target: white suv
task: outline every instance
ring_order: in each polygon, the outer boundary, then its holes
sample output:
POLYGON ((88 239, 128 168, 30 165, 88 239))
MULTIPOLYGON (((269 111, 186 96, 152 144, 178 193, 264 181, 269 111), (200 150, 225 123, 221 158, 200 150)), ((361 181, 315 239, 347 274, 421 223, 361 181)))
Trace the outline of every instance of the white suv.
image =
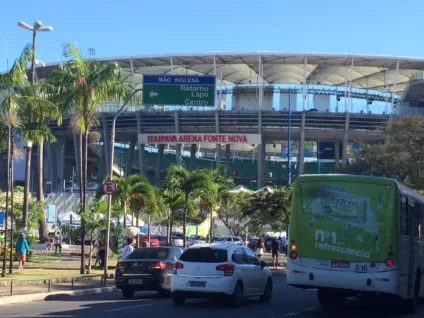
POLYGON ((172 298, 175 305, 183 305, 186 299, 195 298, 212 298, 221 297, 231 301, 234 306, 239 306, 243 298, 250 297, 259 296, 261 300, 269 302, 272 296, 272 291, 273 285, 271 272, 263 261, 262 263, 253 251, 246 247, 237 245, 222 243, 224 244, 207 244, 197 245, 189 248, 183 253, 175 264, 171 281, 171 286, 172 298))

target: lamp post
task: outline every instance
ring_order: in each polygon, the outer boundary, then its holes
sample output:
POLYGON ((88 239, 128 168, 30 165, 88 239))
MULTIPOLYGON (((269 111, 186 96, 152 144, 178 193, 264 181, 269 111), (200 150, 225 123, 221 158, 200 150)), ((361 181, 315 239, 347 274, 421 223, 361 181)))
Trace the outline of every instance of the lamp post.
MULTIPOLYGON (((41 22, 39 21, 34 22, 33 26, 30 25, 24 22, 18 22, 18 26, 27 30, 31 31, 33 35, 32 38, 32 50, 31 73, 31 84, 34 85, 35 81, 35 73, 36 61, 35 57, 36 53, 36 35, 38 31, 43 32, 48 32, 53 30, 53 27, 49 26, 43 27, 41 22)), ((28 210, 28 194, 30 191, 30 171, 31 167, 32 145, 32 141, 31 144, 26 146, 26 164, 24 189, 23 212, 23 231, 25 234, 27 230, 28 210)), ((33 120, 33 116, 32 107, 30 108, 31 123, 33 120)))
MULTIPOLYGON (((110 179, 114 178, 113 177, 113 173, 114 151, 115 131, 116 123, 117 118, 120 116, 129 102, 134 96, 137 93, 143 90, 140 88, 134 90, 127 99, 121 107, 116 115, 114 116, 112 124, 111 136, 110 145, 110 162, 109 171, 110 179)), ((109 249, 110 233, 110 222, 111 214, 112 200, 112 196, 108 194, 108 201, 107 216, 106 223, 107 221, 106 237, 105 252, 104 271, 105 283, 107 278, 109 249)))
MULTIPOLYGON (((30 180, 31 164, 32 146, 32 142, 26 146, 25 174, 24 195, 23 209, 22 214, 22 229, 25 234, 27 230, 28 218, 28 194, 30 191, 30 180)), ((31 84, 34 85, 35 81, 35 68, 36 62, 35 58, 36 46, 37 31, 46 32, 53 31, 53 27, 49 26, 43 27, 42 21, 35 21, 33 27, 27 23, 21 21, 18 22, 18 26, 24 29, 28 30, 32 32, 32 46, 31 69, 31 84)), ((31 123, 33 120, 32 106, 30 107, 31 123)))

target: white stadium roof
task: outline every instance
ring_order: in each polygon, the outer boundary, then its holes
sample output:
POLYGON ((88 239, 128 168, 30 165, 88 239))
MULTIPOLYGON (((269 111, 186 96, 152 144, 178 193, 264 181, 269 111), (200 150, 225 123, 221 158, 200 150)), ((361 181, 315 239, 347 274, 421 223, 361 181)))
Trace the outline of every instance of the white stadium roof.
POLYGON ((142 84, 142 74, 214 74, 214 60, 216 66, 217 84, 220 85, 221 71, 224 85, 245 85, 262 83, 266 85, 281 84, 302 84, 305 75, 307 84, 312 85, 338 86, 343 87, 352 79, 352 88, 369 89, 385 92, 386 82, 391 92, 396 79, 396 93, 403 92, 411 76, 416 72, 424 69, 424 58, 382 56, 304 53, 280 53, 256 52, 254 53, 218 53, 144 56, 122 57, 107 59, 99 59, 104 61, 115 60, 124 68, 126 79, 138 85, 142 84), (263 64, 263 72, 260 78, 260 59, 263 64), (395 75, 398 60, 399 64, 397 79, 395 75), (305 74, 304 73, 305 57, 307 61, 305 74), (134 74, 132 78, 131 63, 134 74), (353 67, 351 72, 352 60, 353 67))
MULTIPOLYGON (((135 56, 108 58, 100 58, 99 61, 117 61, 124 70, 125 80, 141 87, 143 74, 155 74, 214 75, 216 68, 217 85, 220 85, 222 71, 223 85, 237 85, 262 84, 266 85, 283 84, 290 84, 301 85, 305 75, 307 85, 320 85, 341 87, 348 86, 351 78, 353 88, 376 90, 386 93, 386 83, 390 92, 394 92, 394 84, 396 80, 395 92, 399 94, 404 91, 411 76, 418 71, 424 70, 424 58, 384 56, 342 54, 296 53, 276 53, 264 52, 242 53, 215 53, 135 56), (396 75, 397 62, 399 62, 397 79, 396 75), (264 65, 261 73, 260 62, 264 65), (305 69, 305 58, 307 61, 305 69)), ((39 75, 56 68, 58 63, 48 65, 42 69, 38 68, 39 75)))

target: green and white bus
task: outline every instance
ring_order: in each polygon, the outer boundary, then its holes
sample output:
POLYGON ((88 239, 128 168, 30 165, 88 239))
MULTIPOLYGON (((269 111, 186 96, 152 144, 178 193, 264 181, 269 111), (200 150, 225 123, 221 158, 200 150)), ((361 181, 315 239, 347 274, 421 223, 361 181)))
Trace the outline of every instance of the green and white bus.
POLYGON ((415 311, 420 297, 424 297, 424 280, 421 275, 424 270, 424 197, 393 179, 366 176, 346 175, 304 175, 297 178, 295 182, 289 231, 290 235, 287 280, 288 284, 302 288, 317 288, 319 303, 325 307, 342 306, 348 296, 360 296, 387 295, 401 301, 408 311, 415 311))

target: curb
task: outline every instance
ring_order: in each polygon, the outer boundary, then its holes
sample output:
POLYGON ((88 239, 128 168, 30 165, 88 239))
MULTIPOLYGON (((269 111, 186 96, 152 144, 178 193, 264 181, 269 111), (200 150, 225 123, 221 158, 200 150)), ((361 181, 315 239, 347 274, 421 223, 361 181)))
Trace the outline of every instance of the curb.
POLYGON ((70 297, 75 296, 79 296, 95 294, 103 293, 108 292, 114 292, 118 290, 116 287, 105 287, 101 288, 96 288, 90 289, 69 291, 63 292, 56 292, 44 293, 30 294, 0 297, 0 306, 3 305, 22 303, 23 299, 24 299, 26 303, 41 301, 47 301, 70 297))

